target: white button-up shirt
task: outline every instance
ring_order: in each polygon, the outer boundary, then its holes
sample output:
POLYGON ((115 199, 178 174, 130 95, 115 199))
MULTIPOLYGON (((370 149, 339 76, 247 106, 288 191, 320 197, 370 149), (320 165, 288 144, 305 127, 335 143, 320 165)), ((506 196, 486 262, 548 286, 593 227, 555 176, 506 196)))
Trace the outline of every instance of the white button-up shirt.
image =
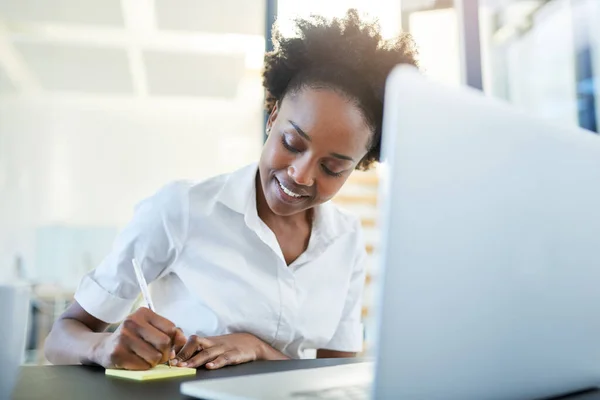
POLYGON ((74 298, 91 315, 108 323, 120 322, 127 316, 140 292, 131 263, 133 257, 138 261, 148 282, 156 311, 182 329, 186 335, 212 336, 244 331, 254 335, 290 357, 297 358, 308 357, 304 350, 321 348, 342 351, 360 351, 362 347, 361 303, 365 276, 365 247, 359 220, 339 210, 329 202, 316 207, 312 231, 307 250, 288 267, 275 235, 257 215, 255 179, 258 165, 254 164, 230 174, 221 175, 199 183, 181 182, 172 183, 137 206, 133 220, 119 235, 111 252, 101 264, 82 279, 74 298))

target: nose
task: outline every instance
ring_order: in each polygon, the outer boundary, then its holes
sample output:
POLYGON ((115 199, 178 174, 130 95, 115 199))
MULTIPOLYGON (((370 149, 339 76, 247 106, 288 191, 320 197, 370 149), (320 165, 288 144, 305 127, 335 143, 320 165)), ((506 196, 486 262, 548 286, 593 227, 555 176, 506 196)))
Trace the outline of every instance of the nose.
POLYGON ((301 160, 297 160, 297 161, 289 166, 287 170, 288 176, 293 179, 296 184, 300 186, 304 186, 311 187, 314 183, 314 177, 311 166, 310 162, 302 162, 301 160))

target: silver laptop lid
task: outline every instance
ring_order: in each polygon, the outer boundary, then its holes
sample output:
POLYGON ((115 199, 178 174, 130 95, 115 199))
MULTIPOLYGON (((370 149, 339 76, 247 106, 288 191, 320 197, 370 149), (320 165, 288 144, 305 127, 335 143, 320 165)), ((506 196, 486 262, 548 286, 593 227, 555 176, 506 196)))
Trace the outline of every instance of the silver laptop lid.
POLYGON ((582 130, 557 128, 524 115, 507 106, 468 89, 450 89, 430 82, 408 67, 398 67, 388 80, 384 121, 384 178, 381 191, 383 242, 381 258, 383 267, 378 359, 375 388, 376 398, 445 399, 532 399, 573 391, 600 383, 600 137, 582 130))

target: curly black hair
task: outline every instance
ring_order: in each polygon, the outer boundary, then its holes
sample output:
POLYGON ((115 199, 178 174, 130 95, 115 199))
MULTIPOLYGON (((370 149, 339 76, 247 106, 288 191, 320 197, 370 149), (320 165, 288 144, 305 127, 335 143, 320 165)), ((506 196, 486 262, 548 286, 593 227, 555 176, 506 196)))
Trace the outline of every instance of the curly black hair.
POLYGON ((366 170, 380 159, 384 91, 386 78, 396 64, 408 64, 417 66, 417 51, 412 37, 406 32, 391 40, 382 40, 378 21, 362 21, 356 9, 350 9, 343 18, 334 18, 329 20, 319 16, 295 20, 296 36, 285 38, 275 25, 272 39, 275 50, 266 54, 263 76, 263 85, 266 90, 266 110, 270 113, 276 103, 282 100, 286 94, 294 92, 306 87, 333 89, 346 96, 360 108, 373 133, 366 156, 358 163, 357 169, 366 170))

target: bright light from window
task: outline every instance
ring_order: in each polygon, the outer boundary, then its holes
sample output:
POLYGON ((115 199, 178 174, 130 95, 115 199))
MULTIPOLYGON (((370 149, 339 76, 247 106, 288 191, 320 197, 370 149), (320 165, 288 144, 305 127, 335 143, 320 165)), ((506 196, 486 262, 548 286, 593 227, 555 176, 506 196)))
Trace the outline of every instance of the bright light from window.
POLYGON ((381 27, 382 35, 385 39, 390 38, 398 34, 401 28, 401 4, 400 0, 391 1, 389 0, 304 0, 300 1, 296 0, 279 0, 278 5, 278 18, 277 23, 281 31, 286 35, 294 35, 293 19, 297 17, 306 17, 312 14, 321 15, 327 18, 343 16, 349 8, 356 8, 361 15, 366 14, 372 19, 377 19, 381 27))
POLYGON ((456 11, 452 8, 436 10, 415 12, 410 15, 410 29, 419 51, 418 60, 424 73, 437 81, 452 85, 459 85, 461 80, 459 49, 458 26, 456 11))

